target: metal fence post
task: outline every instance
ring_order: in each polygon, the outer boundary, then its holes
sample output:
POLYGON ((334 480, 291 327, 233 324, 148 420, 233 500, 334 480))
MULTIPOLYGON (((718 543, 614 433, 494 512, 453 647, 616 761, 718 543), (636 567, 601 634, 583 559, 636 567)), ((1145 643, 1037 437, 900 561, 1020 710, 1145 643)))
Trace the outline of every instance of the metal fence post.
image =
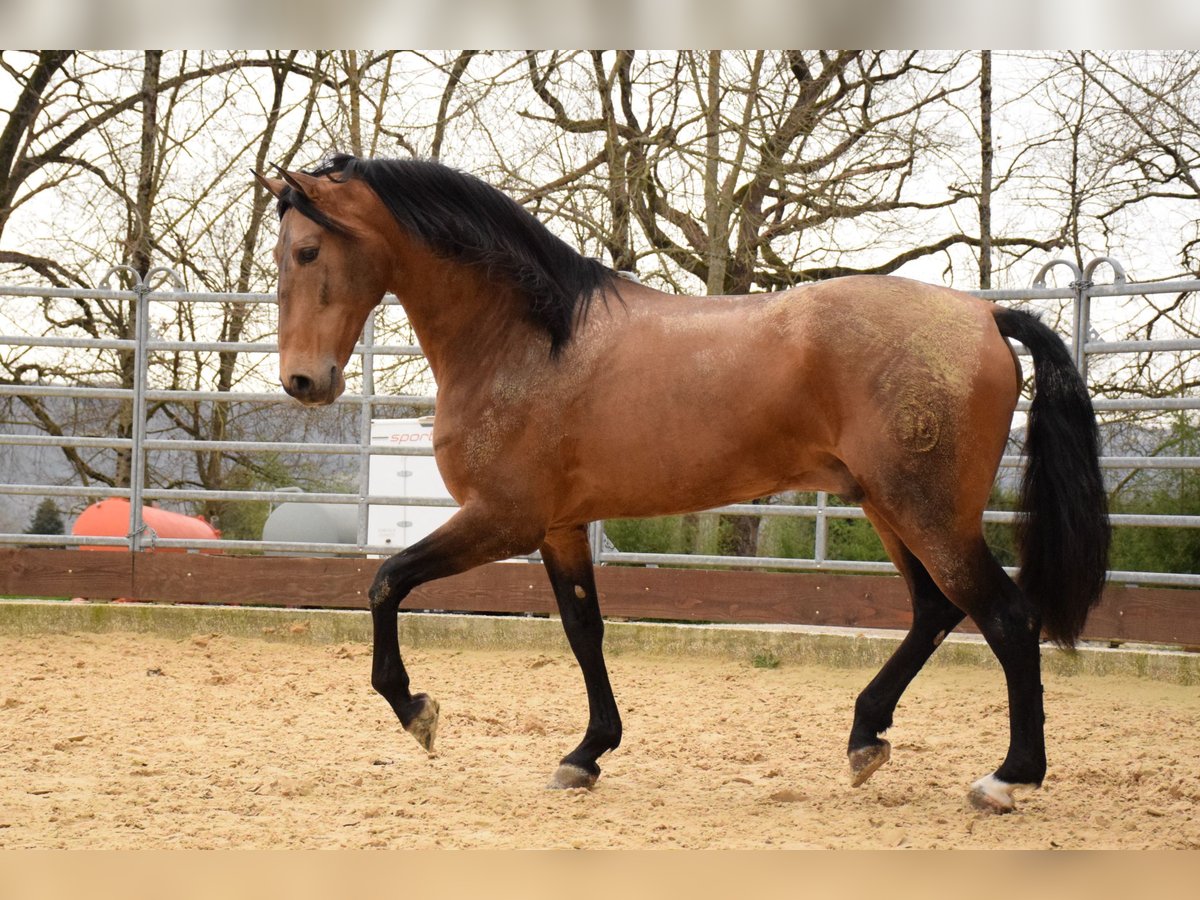
POLYGON ((140 276, 135 288, 135 360, 132 434, 133 446, 131 454, 130 489, 130 549, 134 552, 140 552, 145 544, 146 530, 143 514, 143 498, 146 470, 145 443, 147 427, 147 410, 146 395, 149 365, 147 344, 149 340, 149 316, 148 311, 150 287, 140 276))
POLYGON ((107 288, 113 276, 125 273, 133 279, 134 357, 133 397, 131 414, 132 444, 130 452, 130 510, 128 539, 130 551, 137 552, 143 548, 146 529, 142 509, 145 480, 146 393, 148 378, 148 353, 149 329, 148 300, 150 289, 147 280, 133 267, 126 265, 112 266, 100 281, 101 286, 107 288))
POLYGON ((359 489, 357 517, 357 541, 359 550, 368 546, 368 529, 369 509, 367 498, 370 492, 370 453, 372 434, 373 407, 371 397, 375 394, 374 375, 374 338, 376 313, 372 312, 368 317, 364 326, 362 338, 363 349, 361 354, 363 403, 361 407, 360 418, 359 489))
POLYGON ((135 364, 130 485, 130 549, 135 552, 143 550, 148 536, 152 547, 158 535, 144 523, 143 507, 147 464, 146 438, 148 427, 148 415, 146 393, 148 388, 150 327, 149 302, 153 289, 150 283, 155 276, 163 275, 173 281, 177 289, 183 290, 184 284, 179 274, 169 267, 156 267, 149 269, 144 277, 128 267, 119 267, 128 269, 138 278, 133 288, 135 295, 135 364))
POLYGON ((1077 264, 1071 260, 1056 259, 1044 264, 1035 277, 1033 285, 1037 289, 1046 288, 1046 276, 1055 266, 1066 266, 1071 272, 1073 277, 1069 287, 1073 293, 1072 332, 1071 355, 1077 367, 1081 366, 1086 338, 1086 331, 1082 330, 1085 291, 1084 286, 1085 276, 1077 264))
POLYGON ((826 563, 828 531, 828 519, 826 514, 828 495, 825 491, 818 491, 816 497, 815 529, 814 540, 814 561, 819 568, 826 563))
POLYGON ((604 547, 604 524, 603 520, 598 520, 589 524, 588 529, 588 537, 591 551, 593 565, 597 565, 601 564, 604 547))
POLYGON ((1088 368, 1088 363, 1086 346, 1090 335, 1090 316, 1091 290, 1094 286, 1093 274, 1099 265, 1106 263, 1112 268, 1114 275, 1113 284, 1122 285, 1126 283, 1126 275, 1120 263, 1109 257, 1099 257, 1091 260, 1084 268, 1078 281, 1078 305, 1076 363, 1078 368, 1086 383, 1088 368))

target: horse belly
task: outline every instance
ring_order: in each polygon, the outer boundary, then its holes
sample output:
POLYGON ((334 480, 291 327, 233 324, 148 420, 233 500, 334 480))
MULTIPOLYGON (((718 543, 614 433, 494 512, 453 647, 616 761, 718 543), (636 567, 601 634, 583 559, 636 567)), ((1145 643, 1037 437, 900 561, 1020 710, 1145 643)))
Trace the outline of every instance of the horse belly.
POLYGON ((759 380, 759 384, 700 392, 707 402, 695 403, 670 391, 628 393, 593 420, 589 436, 577 446, 565 504, 579 520, 626 517, 634 518, 696 511, 764 496, 786 489, 848 490, 844 470, 826 449, 828 430, 815 404, 802 405, 795 380, 785 395, 759 380), (594 427, 607 420, 609 428, 594 427))

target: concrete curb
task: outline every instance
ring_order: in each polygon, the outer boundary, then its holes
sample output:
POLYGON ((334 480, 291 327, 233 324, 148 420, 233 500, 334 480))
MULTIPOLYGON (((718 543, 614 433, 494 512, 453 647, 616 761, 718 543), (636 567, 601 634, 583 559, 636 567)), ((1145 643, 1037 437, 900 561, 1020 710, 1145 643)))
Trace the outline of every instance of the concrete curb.
MULTIPOLYGON (((176 638, 208 633, 301 643, 370 643, 372 622, 366 611, 187 605, 84 603, 0 600, 0 634, 15 635, 76 632, 137 632, 176 638)), ((633 654, 737 659, 765 663, 879 668, 903 638, 903 632, 796 626, 702 625, 608 621, 604 646, 608 655, 633 654)), ((569 651, 558 620, 548 618, 412 612, 400 615, 401 644, 410 647, 569 651)), ((1046 646, 1042 653, 1044 671, 1061 675, 1122 675, 1186 685, 1200 684, 1200 654, 1150 648, 1114 648, 1085 646, 1070 654, 1046 646)), ((999 667, 981 637, 951 635, 934 656, 929 665, 999 667)))

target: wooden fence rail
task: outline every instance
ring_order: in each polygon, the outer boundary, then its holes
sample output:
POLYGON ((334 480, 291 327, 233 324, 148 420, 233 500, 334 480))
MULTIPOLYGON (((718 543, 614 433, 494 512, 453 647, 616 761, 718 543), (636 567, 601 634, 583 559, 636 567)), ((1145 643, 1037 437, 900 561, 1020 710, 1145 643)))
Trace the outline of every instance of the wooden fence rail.
MULTIPOLYGON (((183 553, 34 549, 0 549, 0 596, 122 598, 146 601, 356 609, 366 608, 366 591, 381 560, 354 558, 241 557, 183 553)), ((908 628, 911 615, 907 592, 900 578, 893 576, 780 573, 604 566, 596 570, 601 607, 606 616, 723 623, 835 625, 862 628, 908 628)), ((1084 636, 1092 640, 1145 642, 1200 647, 1200 592, 1109 584, 1102 604, 1091 615, 1084 636)), ((403 608, 494 613, 550 613, 556 607, 542 566, 521 562, 493 564, 420 587, 406 600, 403 608)))

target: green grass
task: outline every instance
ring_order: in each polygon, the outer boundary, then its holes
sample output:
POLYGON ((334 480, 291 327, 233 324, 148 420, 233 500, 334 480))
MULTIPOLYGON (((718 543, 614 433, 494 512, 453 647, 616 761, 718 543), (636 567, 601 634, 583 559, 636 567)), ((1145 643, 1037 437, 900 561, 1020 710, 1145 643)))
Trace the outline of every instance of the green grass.
POLYGON ((765 669, 777 669, 781 664, 781 659, 769 650, 761 650, 753 655, 751 659, 752 666, 765 669))

